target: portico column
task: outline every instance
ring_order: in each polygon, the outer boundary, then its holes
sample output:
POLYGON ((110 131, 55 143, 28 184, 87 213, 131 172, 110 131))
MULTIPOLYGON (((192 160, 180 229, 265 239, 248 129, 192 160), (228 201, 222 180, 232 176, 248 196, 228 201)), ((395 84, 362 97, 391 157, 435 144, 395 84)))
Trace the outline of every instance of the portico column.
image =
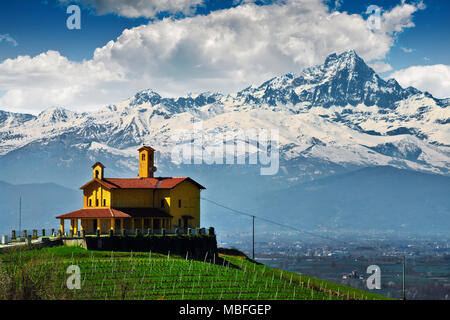
POLYGON ((141 230, 144 230, 144 218, 141 218, 141 230))
POLYGON ((134 218, 131 218, 131 229, 134 233, 134 227, 135 229, 134 222, 134 218))
POLYGON ((74 235, 73 234, 73 226, 74 225, 73 221, 74 223, 73 219, 70 219, 70 236, 74 235))
POLYGON ((111 218, 111 228, 114 232, 115 230, 115 219, 113 218, 111 218))
POLYGON ((97 230, 100 230, 101 233, 101 219, 97 219, 97 230))
POLYGON ((124 220, 122 217, 120 220, 120 229, 122 233, 124 229, 123 225, 124 227, 124 220))
POLYGON ((64 235, 64 219, 60 219, 60 227, 61 235, 64 235))
POLYGON ((74 219, 73 224, 73 229, 74 235, 77 235, 78 227, 78 219, 74 219))

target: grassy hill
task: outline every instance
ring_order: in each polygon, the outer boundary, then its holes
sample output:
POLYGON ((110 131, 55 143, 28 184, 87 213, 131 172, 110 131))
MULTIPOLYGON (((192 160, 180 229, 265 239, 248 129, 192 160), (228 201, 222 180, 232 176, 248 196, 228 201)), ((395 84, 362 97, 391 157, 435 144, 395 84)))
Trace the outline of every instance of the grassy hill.
POLYGON ((344 300, 389 299, 379 295, 326 281, 267 267, 253 261, 242 254, 231 251, 212 259, 205 257, 204 261, 196 261, 185 257, 148 253, 89 251, 81 248, 61 246, 57 247, 0 254, 0 299, 157 299, 161 300, 172 299, 209 299, 214 300, 231 299, 322 300, 344 300), (66 271, 69 265, 78 265, 81 271, 81 290, 68 290, 66 284, 69 275, 66 271))

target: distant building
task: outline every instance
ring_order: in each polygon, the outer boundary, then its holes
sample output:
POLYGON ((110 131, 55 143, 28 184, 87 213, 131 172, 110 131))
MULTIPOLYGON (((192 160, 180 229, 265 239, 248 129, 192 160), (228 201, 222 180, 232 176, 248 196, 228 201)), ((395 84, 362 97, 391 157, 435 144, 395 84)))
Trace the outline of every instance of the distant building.
POLYGON ((83 192, 83 209, 57 216, 60 221, 60 230, 64 235, 64 220, 70 220, 71 233, 75 234, 82 229, 86 234, 95 233, 97 229, 102 233, 107 233, 111 230, 116 231, 142 229, 172 229, 176 227, 184 229, 191 228, 198 228, 200 224, 200 192, 204 187, 189 177, 153 177, 156 168, 154 164, 154 148, 144 146, 139 149, 139 178, 104 178, 105 167, 102 163, 98 162, 93 165, 93 179, 80 188, 83 192))
POLYGON ((363 277, 362 276, 358 274, 357 270, 353 270, 352 272, 348 274, 345 274, 341 277, 344 279, 361 279, 362 281, 363 277))

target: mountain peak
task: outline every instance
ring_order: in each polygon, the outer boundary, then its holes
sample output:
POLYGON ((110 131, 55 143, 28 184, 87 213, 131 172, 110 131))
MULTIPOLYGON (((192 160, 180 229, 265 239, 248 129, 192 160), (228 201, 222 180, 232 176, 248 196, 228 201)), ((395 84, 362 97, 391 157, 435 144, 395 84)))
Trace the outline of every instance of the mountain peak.
POLYGON ((350 49, 350 50, 345 51, 340 55, 345 56, 357 58, 361 58, 359 56, 354 49, 350 49))
POLYGON ((403 89, 395 80, 385 81, 379 77, 373 69, 367 65, 365 61, 357 54, 355 50, 349 50, 338 54, 332 53, 326 58, 324 64, 304 69, 302 73, 291 83, 297 88, 295 91, 300 102, 309 102, 313 105, 317 105, 326 107, 335 106, 357 105, 362 103, 368 106, 377 105, 382 108, 395 108, 395 102, 405 99, 415 93, 410 90, 403 89))
POLYGON ((328 69, 333 68, 340 70, 346 69, 351 71, 364 72, 371 74, 375 73, 356 52, 355 50, 349 50, 337 55, 335 52, 327 57, 323 66, 328 69))
POLYGON ((62 107, 58 106, 53 106, 46 109, 39 113, 38 117, 41 117, 47 115, 54 115, 58 114, 62 115, 67 114, 68 110, 62 107))
POLYGON ((395 108, 395 103, 417 93, 418 90, 403 89, 394 78, 386 81, 379 77, 373 69, 359 56, 355 50, 348 50, 338 54, 334 52, 328 56, 323 64, 306 68, 299 74, 288 73, 271 79, 262 83, 259 87, 251 86, 238 92, 237 96, 245 103, 260 105, 266 104, 270 106, 305 103, 315 106, 329 107, 334 106, 342 106, 364 104, 368 106, 376 105, 382 108, 395 108))
POLYGON ((151 89, 146 89, 136 93, 131 99, 130 97, 130 105, 133 106, 142 104, 147 102, 153 105, 159 104, 162 98, 161 97, 158 93, 151 89))
POLYGON ((47 108, 40 113, 39 114, 37 118, 43 121, 43 122, 47 122, 52 123, 62 121, 60 122, 65 122, 73 112, 62 107, 55 106, 47 108))
POLYGON ((160 96, 157 92, 150 88, 146 89, 145 89, 137 92, 136 95, 140 94, 144 94, 154 96, 152 95, 160 96))

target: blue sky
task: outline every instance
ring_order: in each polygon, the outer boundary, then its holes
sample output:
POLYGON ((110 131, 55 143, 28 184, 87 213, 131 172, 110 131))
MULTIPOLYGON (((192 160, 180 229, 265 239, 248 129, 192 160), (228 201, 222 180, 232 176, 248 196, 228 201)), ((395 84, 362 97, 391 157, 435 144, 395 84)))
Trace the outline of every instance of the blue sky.
POLYGON ((384 77, 396 75, 402 85, 414 85, 430 91, 437 96, 447 96, 448 87, 435 87, 446 77, 450 59, 449 23, 450 1, 440 0, 424 0, 422 5, 419 1, 363 0, 312 0, 258 1, 246 4, 235 1, 197 1, 198 5, 190 6, 188 1, 181 7, 142 8, 138 1, 129 1, 131 7, 114 6, 115 0, 111 0, 109 6, 102 1, 92 0, 69 1, 65 0, 16 0, 0 2, 0 74, 0 109, 35 112, 51 105, 61 105, 78 110, 87 110, 124 99, 136 91, 150 87, 166 95, 177 95, 206 90, 213 90, 227 93, 253 83, 257 84, 272 76, 288 72, 299 72, 303 67, 320 62, 329 53, 354 47, 384 77), (369 5, 377 5, 386 13, 398 10, 401 14, 391 16, 370 44, 359 37, 361 24, 368 16, 365 12, 369 5), (71 3, 81 6, 81 30, 69 30, 66 26, 66 9, 71 3), (342 43, 332 43, 336 35, 332 25, 342 26, 342 43), (247 44, 245 36, 255 42, 254 46, 263 48, 260 55, 251 48, 240 49, 247 44), (307 31, 307 19, 317 23, 317 35, 307 31), (298 23, 298 27, 291 23, 283 28, 283 12, 289 12, 289 19, 298 23), (409 80, 413 67, 420 67, 427 79, 418 78, 418 71, 414 69, 415 80, 409 80), (46 99, 39 91, 46 88, 53 90, 46 99), (249 22, 252 12, 261 21, 249 22), (102 57, 94 57, 94 51, 101 48, 102 57), (317 22, 323 19, 333 19, 333 24, 317 22), (351 26, 355 17, 359 18, 353 32, 351 26), (221 55, 229 50, 234 59, 221 55), (72 74, 77 76, 61 79, 62 74, 72 74), (88 72, 97 72, 89 78, 82 78, 88 72), (45 86, 39 87, 36 80, 41 78, 45 86), (214 39, 226 37, 222 45, 214 39), (322 14, 341 13, 331 18, 322 14), (229 29, 232 36, 235 41, 226 38, 229 29), (119 40, 125 29, 132 30, 119 40), (81 75, 76 72, 84 68, 88 69, 81 75), (293 6, 293 10, 283 11, 287 6, 293 6), (25 63, 19 56, 29 56, 25 63), (90 89, 82 86, 86 83, 91 83, 90 89), (5 59, 13 59, 10 64, 5 64, 5 59), (429 79, 433 72, 437 73, 435 78, 429 79), (108 84, 100 83, 103 76, 108 84), (140 40, 133 44, 133 36, 140 40), (113 47, 105 48, 112 41, 113 47), (31 72, 36 78, 28 77, 31 72))
MULTIPOLYGON (((440 0, 428 0, 424 1, 426 6, 425 10, 417 12, 414 16, 415 27, 406 30, 399 34, 395 45, 387 56, 387 61, 392 65, 394 69, 400 69, 408 67, 412 65, 429 64, 450 64, 450 56, 448 53, 450 49, 449 32, 450 34, 450 23, 448 17, 450 10, 450 1, 440 0), (413 49, 409 54, 401 49, 413 49)), ((384 0, 372 0, 368 1, 343 1, 342 5, 340 9, 353 13, 363 13, 369 5, 374 4, 379 6, 384 9, 388 10, 399 3, 398 1, 384 0)))
POLYGON ((14 46, 9 43, 0 43, 0 59, 13 58, 19 55, 29 55, 34 56, 48 50, 57 50, 70 59, 78 61, 91 58, 95 48, 102 46, 110 40, 118 37, 125 28, 130 28, 145 23, 149 19, 129 19, 110 14, 110 15, 97 16, 84 8, 82 14, 82 30, 70 30, 66 28, 66 20, 69 16, 66 12, 67 5, 62 5, 57 1, 16 0, 0 2, 0 11, 2 15, 0 22, 0 34, 8 34, 16 40, 18 45, 14 46))

